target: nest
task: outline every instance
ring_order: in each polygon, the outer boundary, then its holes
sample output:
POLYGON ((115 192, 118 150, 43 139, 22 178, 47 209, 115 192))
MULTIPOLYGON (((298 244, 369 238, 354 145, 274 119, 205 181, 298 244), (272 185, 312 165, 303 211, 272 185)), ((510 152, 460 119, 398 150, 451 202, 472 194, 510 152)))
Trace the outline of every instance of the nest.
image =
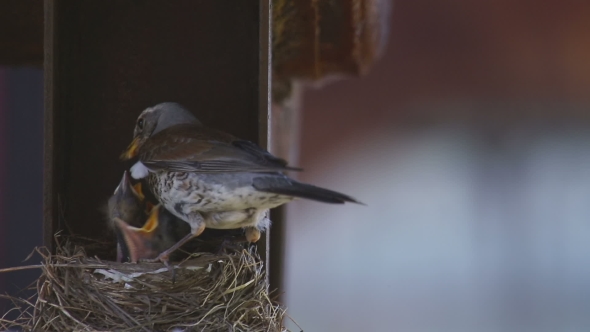
POLYGON ((287 331, 281 324, 286 313, 284 309, 273 301, 269 294, 263 265, 254 248, 238 250, 224 255, 194 254, 180 263, 174 265, 175 277, 173 281, 171 272, 161 264, 155 263, 134 264, 109 262, 87 256, 82 248, 68 243, 57 248, 57 254, 52 254, 45 248, 35 249, 44 259, 40 266, 42 273, 34 286, 37 292, 36 300, 11 298, 20 315, 17 319, 10 321, 0 317, 0 331, 17 325, 27 331, 257 331, 287 331))

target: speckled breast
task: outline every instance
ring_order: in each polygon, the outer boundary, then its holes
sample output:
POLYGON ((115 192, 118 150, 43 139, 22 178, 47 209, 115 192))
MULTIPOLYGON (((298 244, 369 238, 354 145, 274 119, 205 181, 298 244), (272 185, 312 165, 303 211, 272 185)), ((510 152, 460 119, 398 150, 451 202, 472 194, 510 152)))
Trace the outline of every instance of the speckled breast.
POLYGON ((154 194, 167 209, 186 214, 192 211, 207 212, 236 211, 254 208, 259 209, 269 209, 283 204, 292 200, 292 197, 258 191, 252 186, 253 178, 260 175, 253 173, 211 173, 207 174, 180 172, 151 172, 148 180, 154 194))

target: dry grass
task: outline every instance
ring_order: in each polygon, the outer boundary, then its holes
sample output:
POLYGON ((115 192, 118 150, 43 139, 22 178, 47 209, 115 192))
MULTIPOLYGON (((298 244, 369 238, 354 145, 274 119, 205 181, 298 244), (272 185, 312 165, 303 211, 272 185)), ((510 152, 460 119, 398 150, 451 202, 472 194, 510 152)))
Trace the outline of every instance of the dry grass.
POLYGON ((0 317, 0 331, 12 326, 19 326, 28 331, 232 331, 285 331, 281 324, 286 311, 271 299, 268 290, 263 265, 254 249, 243 249, 226 255, 194 254, 186 260, 175 265, 176 279, 173 284, 171 274, 162 264, 150 263, 133 264, 108 262, 86 256, 84 249, 69 242, 57 248, 55 255, 42 248, 36 251, 44 258, 41 267, 42 273, 36 284, 37 297, 29 299, 10 298, 19 312, 18 320, 10 321, 0 317))

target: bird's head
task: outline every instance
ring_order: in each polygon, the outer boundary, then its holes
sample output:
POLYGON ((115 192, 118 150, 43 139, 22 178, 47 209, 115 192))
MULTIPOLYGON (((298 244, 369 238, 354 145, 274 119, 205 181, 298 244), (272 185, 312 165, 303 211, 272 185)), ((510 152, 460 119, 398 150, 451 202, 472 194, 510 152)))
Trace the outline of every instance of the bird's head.
POLYGON ((144 110, 137 119, 134 131, 133 139, 126 150, 121 156, 121 159, 126 160, 133 158, 137 155, 142 145, 152 136, 161 131, 176 125, 183 124, 191 124, 202 125, 192 113, 179 104, 171 102, 164 102, 144 110))
POLYGON ((108 213, 111 220, 116 217, 126 220, 130 222, 140 217, 143 211, 144 203, 144 196, 141 189, 141 183, 137 183, 134 187, 131 183, 129 175, 127 171, 125 171, 119 184, 108 201, 108 213))

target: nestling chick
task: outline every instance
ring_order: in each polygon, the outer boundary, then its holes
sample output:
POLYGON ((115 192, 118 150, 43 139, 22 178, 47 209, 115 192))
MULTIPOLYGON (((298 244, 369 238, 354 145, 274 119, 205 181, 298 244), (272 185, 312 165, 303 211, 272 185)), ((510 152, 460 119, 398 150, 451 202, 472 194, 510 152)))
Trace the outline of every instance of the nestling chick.
POLYGON ((130 178, 126 170, 119 184, 112 195, 109 199, 107 205, 107 214, 109 227, 114 230, 117 238, 117 261, 129 260, 129 254, 123 236, 115 222, 116 218, 123 220, 128 224, 140 227, 145 221, 147 217, 146 210, 147 206, 141 189, 141 182, 134 187, 131 183, 130 178))
POLYGON ((119 218, 114 218, 115 225, 123 237, 129 256, 131 262, 137 262, 141 260, 147 260, 156 258, 162 252, 171 247, 185 236, 190 233, 190 226, 186 223, 170 213, 160 205, 156 205, 152 209, 148 218, 144 225, 140 228, 132 226, 119 218))

